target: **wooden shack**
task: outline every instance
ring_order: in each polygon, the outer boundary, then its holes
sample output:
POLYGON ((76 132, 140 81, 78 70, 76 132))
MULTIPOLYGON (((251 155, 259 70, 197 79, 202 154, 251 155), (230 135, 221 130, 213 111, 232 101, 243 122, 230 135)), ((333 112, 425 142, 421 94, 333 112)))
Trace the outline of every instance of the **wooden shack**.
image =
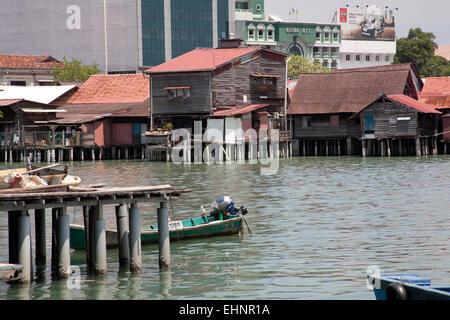
POLYGON ((400 64, 385 66, 337 70, 329 73, 306 73, 300 74, 288 107, 291 125, 291 134, 293 138, 293 155, 362 155, 362 148, 359 118, 351 117, 383 94, 404 94, 416 98, 423 85, 413 66, 409 64, 400 64))
POLYGON ((285 54, 273 51, 260 47, 239 47, 239 40, 233 45, 229 42, 225 48, 199 48, 145 71, 151 75, 151 111, 154 128, 162 127, 165 123, 171 123, 174 129, 185 128, 192 132, 194 127, 194 121, 203 121, 203 128, 206 128, 206 119, 216 111, 251 105, 267 105, 267 111, 273 113, 284 114, 285 80, 285 54))
POLYGON ((396 156, 419 155, 437 154, 437 139, 435 135, 437 130, 439 117, 442 113, 435 109, 435 106, 424 104, 412 98, 405 95, 383 95, 356 114, 352 118, 359 118, 361 126, 361 135, 363 150, 363 156, 396 156))

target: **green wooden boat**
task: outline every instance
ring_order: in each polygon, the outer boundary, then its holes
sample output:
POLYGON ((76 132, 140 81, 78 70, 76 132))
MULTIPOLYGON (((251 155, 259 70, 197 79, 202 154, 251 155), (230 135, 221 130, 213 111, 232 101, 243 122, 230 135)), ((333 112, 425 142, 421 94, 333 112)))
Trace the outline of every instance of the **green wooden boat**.
MULTIPOLYGON (((179 241, 187 239, 237 234, 243 226, 243 216, 240 214, 224 216, 222 220, 209 216, 203 216, 190 219, 169 222, 170 241, 179 241)), ((70 224, 70 247, 73 249, 84 249, 86 248, 84 227, 82 225, 70 224)), ((157 225, 154 225, 141 228, 141 244, 158 244, 158 230, 157 225)), ((117 247, 118 242, 116 230, 110 230, 106 229, 106 244, 108 248, 117 247)))

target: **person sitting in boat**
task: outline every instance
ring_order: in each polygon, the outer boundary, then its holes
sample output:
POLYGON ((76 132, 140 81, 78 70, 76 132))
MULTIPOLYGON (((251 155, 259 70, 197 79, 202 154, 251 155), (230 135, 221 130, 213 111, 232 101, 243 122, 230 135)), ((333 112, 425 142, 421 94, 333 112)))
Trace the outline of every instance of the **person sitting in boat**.
POLYGON ((212 211, 210 212, 210 216, 212 216, 216 219, 220 219, 220 215, 222 212, 223 218, 224 218, 228 216, 229 215, 234 215, 236 214, 235 210, 234 203, 230 197, 226 196, 222 196, 217 199, 212 203, 211 207, 212 211))

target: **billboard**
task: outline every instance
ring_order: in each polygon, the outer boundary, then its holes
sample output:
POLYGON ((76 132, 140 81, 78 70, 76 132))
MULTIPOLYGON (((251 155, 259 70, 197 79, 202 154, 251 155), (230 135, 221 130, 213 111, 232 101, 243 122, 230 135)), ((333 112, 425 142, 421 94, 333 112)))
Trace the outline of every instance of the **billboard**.
POLYGON ((368 6, 363 8, 355 7, 351 7, 339 8, 338 13, 338 22, 341 26, 342 34, 342 40, 372 40, 395 41, 395 24, 392 9, 386 8, 382 8, 375 6, 368 6))

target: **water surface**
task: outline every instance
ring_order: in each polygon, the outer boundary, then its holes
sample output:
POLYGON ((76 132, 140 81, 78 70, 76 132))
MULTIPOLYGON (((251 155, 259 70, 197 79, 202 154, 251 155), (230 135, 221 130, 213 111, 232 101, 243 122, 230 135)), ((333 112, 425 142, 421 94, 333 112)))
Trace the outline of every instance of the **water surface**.
MULTIPOLYGON (((266 176, 260 175, 260 166, 252 164, 186 165, 132 161, 74 162, 70 167, 71 173, 81 176, 84 184, 103 182, 111 186, 171 184, 179 188, 188 188, 194 191, 173 201, 172 219, 199 216, 201 204, 207 208, 217 196, 230 195, 236 204, 247 206, 250 214, 246 217, 253 234, 238 235, 171 243, 171 272, 160 272, 158 266, 158 245, 143 246, 143 272, 138 276, 119 270, 117 250, 108 250, 108 273, 106 279, 95 279, 87 274, 83 251, 72 253, 72 264, 81 267, 81 289, 69 290, 65 281, 50 281, 49 267, 37 272, 45 275, 44 280, 32 283, 30 287, 19 287, 0 282, 0 299, 373 299, 373 293, 367 289, 365 279, 367 266, 378 265, 382 273, 414 272, 431 279, 434 285, 450 284, 450 256, 449 247, 450 225, 450 180, 448 176, 450 156, 419 157, 395 158, 316 157, 281 159, 278 174, 266 176)), ((7 213, 0 215, 0 262, 8 262, 7 231, 7 213)), ((142 204, 142 224, 156 223, 156 204, 142 204)), ((80 207, 68 209, 73 223, 82 223, 82 212, 80 207)), ((105 212, 108 227, 115 227, 114 207, 106 207, 105 212)), ((48 258, 50 262, 50 239, 47 239, 48 258)), ((50 226, 50 214, 46 216, 50 226)))

